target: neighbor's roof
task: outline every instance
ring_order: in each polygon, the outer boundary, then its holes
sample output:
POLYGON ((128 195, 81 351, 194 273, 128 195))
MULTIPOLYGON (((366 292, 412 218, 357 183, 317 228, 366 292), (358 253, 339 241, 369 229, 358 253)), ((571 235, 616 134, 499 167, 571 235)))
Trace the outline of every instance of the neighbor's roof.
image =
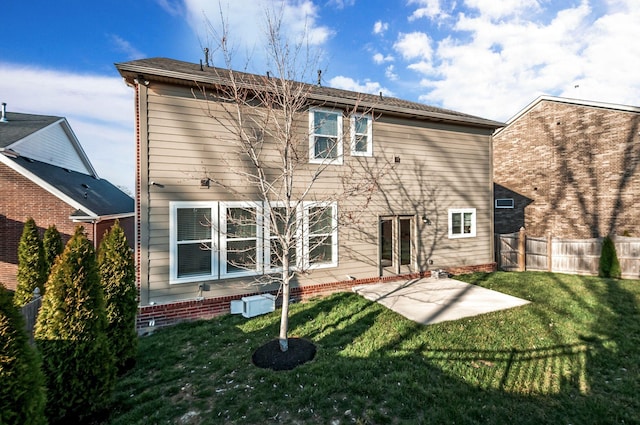
POLYGON ((107 216, 134 214, 134 200, 129 196, 108 181, 88 175, 24 157, 4 157, 21 168, 33 181, 47 189, 53 189, 54 195, 62 195, 60 198, 79 210, 72 215, 80 218, 95 218, 107 216))
MULTIPOLYGON (((391 97, 367 94, 321 86, 307 84, 309 91, 308 100, 325 103, 332 103, 336 105, 353 106, 357 105, 366 108, 373 108, 376 112, 389 113, 418 118, 492 129, 503 127, 503 123, 474 116, 454 111, 391 97)), ((115 64, 122 76, 130 82, 141 76, 148 80, 153 80, 167 83, 192 85, 196 84, 229 85, 229 70, 165 58, 150 58, 115 64)), ((268 77, 234 71, 234 75, 241 84, 258 89, 265 86, 259 82, 268 77)))
POLYGON ((526 106, 506 122, 506 125, 509 125, 527 113, 537 105, 542 102, 553 102, 579 106, 613 110, 616 111, 640 113, 640 107, 638 107, 627 105, 585 100, 552 96, 548 95, 541 95, 526 106))
POLYGON ((0 123, 0 148, 4 148, 18 141, 23 139, 33 133, 47 127, 56 122, 64 119, 62 117, 39 115, 20 113, 6 112, 6 118, 8 122, 4 123, 0 123))

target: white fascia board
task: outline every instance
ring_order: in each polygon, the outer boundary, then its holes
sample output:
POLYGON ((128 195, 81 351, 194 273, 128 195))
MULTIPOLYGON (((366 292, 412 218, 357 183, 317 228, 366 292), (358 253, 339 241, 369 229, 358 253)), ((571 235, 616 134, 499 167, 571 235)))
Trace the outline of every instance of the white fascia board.
POLYGON ((62 118, 59 122, 63 128, 70 139, 74 147, 78 153, 82 161, 87 167, 90 172, 95 178, 100 179, 96 171, 90 161, 87 155, 68 122, 66 118, 62 118))
POLYGON ((98 218, 99 216, 94 212, 88 209, 84 206, 60 191, 59 190, 37 176, 20 166, 10 159, 1 154, 0 155, 0 163, 2 163, 36 184, 55 196, 72 207, 87 212, 92 217, 98 218))

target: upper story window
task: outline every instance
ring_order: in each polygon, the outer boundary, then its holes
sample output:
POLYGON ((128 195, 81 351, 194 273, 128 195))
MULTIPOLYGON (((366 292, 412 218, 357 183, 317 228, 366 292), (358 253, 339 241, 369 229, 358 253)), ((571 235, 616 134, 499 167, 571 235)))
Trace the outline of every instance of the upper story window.
POLYGON ((309 162, 313 163, 332 164, 342 164, 343 160, 343 138, 342 134, 343 124, 342 112, 318 109, 311 109, 309 112, 310 137, 309 146, 309 162))
POLYGON ((372 120, 370 115, 356 115, 351 116, 350 120, 351 140, 351 155, 356 156, 372 156, 372 120))
POLYGON ((468 208, 466 209, 450 209, 448 215, 449 238, 457 238, 476 237, 476 208, 468 208))

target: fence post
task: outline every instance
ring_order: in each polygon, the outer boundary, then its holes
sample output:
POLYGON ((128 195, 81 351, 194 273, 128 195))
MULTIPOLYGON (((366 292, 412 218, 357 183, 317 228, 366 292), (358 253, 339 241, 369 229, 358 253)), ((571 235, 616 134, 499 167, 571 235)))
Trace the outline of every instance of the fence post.
POLYGON ((518 271, 526 271, 526 232, 524 228, 525 227, 521 227, 519 232, 518 243, 518 271))
POLYGON ((548 232, 547 237, 547 259, 548 271, 551 272, 553 268, 552 261, 553 250, 552 243, 552 239, 551 232, 548 232))

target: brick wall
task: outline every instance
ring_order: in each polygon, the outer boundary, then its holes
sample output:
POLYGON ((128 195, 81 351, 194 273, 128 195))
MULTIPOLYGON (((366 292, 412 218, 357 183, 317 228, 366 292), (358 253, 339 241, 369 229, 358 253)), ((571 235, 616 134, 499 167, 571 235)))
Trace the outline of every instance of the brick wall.
MULTIPOLYGON (((259 292, 241 295, 186 301, 157 305, 140 306, 137 320, 137 327, 140 333, 147 332, 152 329, 166 326, 185 321, 201 319, 207 319, 224 314, 230 313, 230 302, 244 297, 258 294, 259 292)), ((298 300, 308 299, 315 296, 324 295, 336 292, 349 291, 352 287, 357 285, 413 279, 430 276, 430 272, 411 274, 344 281, 292 288, 291 293, 291 298, 298 300)), ((496 263, 485 264, 447 269, 450 274, 459 274, 475 272, 491 272, 496 271, 496 263)))
POLYGON ((495 233, 510 233, 524 226, 530 235, 543 236, 549 233, 558 238, 589 238, 611 234, 640 236, 640 146, 640 113, 543 100, 494 137, 494 168, 495 198, 508 197, 515 199, 515 209, 495 209, 495 233))
MULTIPOLYGON (((0 164, 0 187, 2 191, 0 198, 0 282, 10 289, 15 289, 17 268, 17 251, 25 220, 30 216, 34 219, 42 237, 45 231, 51 224, 55 224, 65 243, 75 231, 76 224, 68 218, 74 212, 73 208, 4 164, 0 164)), ((89 224, 84 226, 90 240, 94 239, 93 226, 89 224)))

